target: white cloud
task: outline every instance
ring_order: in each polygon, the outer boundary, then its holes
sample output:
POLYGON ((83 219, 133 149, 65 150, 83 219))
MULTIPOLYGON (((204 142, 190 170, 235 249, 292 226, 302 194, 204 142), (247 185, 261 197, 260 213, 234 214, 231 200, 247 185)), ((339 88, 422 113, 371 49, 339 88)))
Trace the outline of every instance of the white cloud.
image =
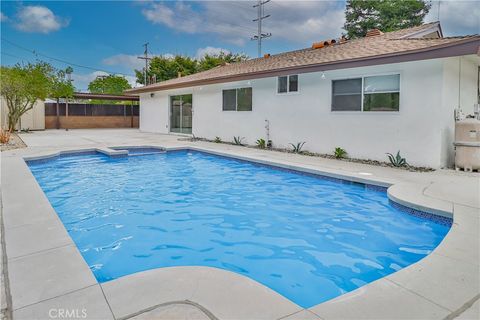
POLYGON ((113 56, 103 59, 102 63, 106 65, 113 66, 117 66, 119 65, 131 70, 137 69, 140 70, 144 65, 144 60, 137 58, 141 55, 139 55, 118 54, 113 56))
MULTIPOLYGON (((142 54, 134 55, 124 54, 119 54, 103 59, 102 62, 104 65, 113 66, 119 66, 126 70, 130 71, 137 70, 142 70, 145 65, 145 61, 137 57, 144 55, 142 54)), ((161 55, 168 59, 172 59, 176 56, 170 53, 166 53, 161 55)))
POLYGON ((197 59, 201 59, 206 55, 217 55, 223 52, 223 53, 227 54, 231 52, 227 49, 214 47, 208 46, 204 48, 199 48, 196 52, 195 58, 197 59))
POLYGON ((476 1, 462 1, 458 0, 454 1, 448 1, 442 0, 441 2, 433 1, 430 11, 425 20, 428 21, 437 21, 440 17, 440 22, 445 36, 459 35, 472 34, 476 34, 480 33, 480 4, 476 1), (439 3, 440 5, 440 12, 439 9, 439 3))
POLYGON ((143 9, 142 12, 146 19, 154 24, 161 24, 180 31, 188 33, 195 33, 198 26, 201 22, 201 16, 194 11, 190 5, 187 5, 181 2, 176 2, 173 9, 165 4, 159 3, 149 3, 148 8, 143 9))
MULTIPOLYGON (((182 33, 195 34, 209 33, 218 35, 220 39, 238 46, 244 46, 256 32, 256 25, 252 20, 256 15, 256 10, 251 6, 257 2, 247 1, 205 1, 203 2, 194 2, 195 6, 181 2, 172 3, 146 3, 142 12, 146 19, 154 24, 163 25, 182 33)), ((264 21, 264 31, 273 33, 273 39, 278 39, 307 44, 311 42, 339 36, 341 34, 344 21, 344 4, 337 1, 272 1, 265 5, 265 14, 272 15, 264 21)))
POLYGON ((0 22, 4 22, 8 20, 8 17, 4 14, 2 13, 4 12, 0 12, 0 22))
POLYGON ((96 78, 97 76, 108 75, 108 73, 101 71, 94 71, 94 72, 83 74, 76 73, 76 72, 72 73, 72 77, 73 83, 76 89, 80 91, 88 91, 88 84, 96 78))
POLYGON ((59 29, 68 25, 69 21, 60 17, 55 15, 50 9, 44 6, 39 6, 34 5, 30 6, 22 6, 18 11, 16 16, 17 20, 15 24, 16 28, 24 32, 41 33, 47 34, 48 33, 59 30, 59 29))

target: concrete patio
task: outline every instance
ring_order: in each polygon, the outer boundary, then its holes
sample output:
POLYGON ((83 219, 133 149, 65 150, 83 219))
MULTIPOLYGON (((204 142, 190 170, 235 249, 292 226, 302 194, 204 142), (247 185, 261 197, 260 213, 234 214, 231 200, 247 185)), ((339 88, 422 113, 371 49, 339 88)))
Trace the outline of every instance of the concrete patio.
POLYGON ((444 170, 422 173, 342 161, 221 144, 188 141, 178 136, 143 133, 133 129, 91 129, 87 130, 50 130, 19 135, 29 147, 2 152, 1 166, 2 202, 2 240, 6 250, 2 254, 8 268, 5 299, 9 304, 14 319, 40 319, 59 318, 58 312, 76 312, 72 318, 107 319, 389 319, 480 319, 480 174, 444 170), (37 158, 77 150, 100 150, 106 153, 115 153, 114 146, 156 146, 168 148, 189 148, 329 176, 390 187, 388 191, 390 199, 413 208, 453 218, 454 222, 450 231, 434 252, 417 263, 337 298, 306 310, 268 288, 250 279, 228 271, 205 267, 180 267, 155 269, 130 275, 102 284, 98 283, 25 163, 24 158, 37 158))

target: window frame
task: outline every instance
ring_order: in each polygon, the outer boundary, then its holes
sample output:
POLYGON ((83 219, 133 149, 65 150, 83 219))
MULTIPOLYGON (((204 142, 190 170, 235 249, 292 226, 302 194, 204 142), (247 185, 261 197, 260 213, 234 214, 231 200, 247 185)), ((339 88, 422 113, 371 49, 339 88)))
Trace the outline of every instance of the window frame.
POLYGON ((300 75, 298 74, 291 74, 287 75, 277 76, 276 79, 277 88, 276 93, 278 95, 292 95, 299 94, 300 92, 300 75), (279 78, 283 78, 281 77, 286 77, 287 79, 287 91, 285 92, 279 92, 279 78), (290 77, 292 76, 297 76, 297 90, 295 91, 290 91, 290 77))
POLYGON ((222 107, 221 111, 224 112, 252 112, 253 110, 253 87, 251 86, 248 86, 244 87, 240 87, 226 88, 222 88, 222 93, 221 97, 222 101, 222 107), (238 110, 238 93, 240 89, 250 89, 251 91, 251 109, 249 110, 238 110), (224 91, 229 91, 231 90, 235 90, 235 109, 229 110, 225 110, 224 107, 224 91))
MULTIPOLYGON (((349 114, 347 113, 362 114, 399 114, 403 108, 402 107, 402 72, 398 71, 394 71, 392 72, 381 73, 371 74, 362 74, 354 75, 347 77, 332 78, 330 82, 330 88, 331 86, 330 95, 330 112, 332 113, 349 114), (372 77, 390 76, 393 75, 399 75, 399 90, 398 88, 399 98, 399 105, 398 110, 380 111, 365 111, 364 108, 365 88, 364 87, 365 82, 365 78, 372 77), (344 80, 359 79, 359 77, 362 81, 361 92, 361 109, 357 111, 351 110, 345 111, 337 110, 333 110, 333 81, 344 80)), ((392 93, 397 91, 390 91, 392 93)))

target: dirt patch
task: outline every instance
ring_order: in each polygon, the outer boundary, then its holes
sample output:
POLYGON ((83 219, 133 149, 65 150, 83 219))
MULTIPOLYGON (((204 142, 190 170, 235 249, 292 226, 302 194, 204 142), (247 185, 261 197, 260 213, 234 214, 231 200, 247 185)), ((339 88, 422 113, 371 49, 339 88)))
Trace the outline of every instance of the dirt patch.
POLYGON ((10 137, 10 141, 6 144, 0 144, 0 151, 12 150, 14 149, 25 148, 27 147, 25 143, 23 141, 16 133, 12 133, 10 137))

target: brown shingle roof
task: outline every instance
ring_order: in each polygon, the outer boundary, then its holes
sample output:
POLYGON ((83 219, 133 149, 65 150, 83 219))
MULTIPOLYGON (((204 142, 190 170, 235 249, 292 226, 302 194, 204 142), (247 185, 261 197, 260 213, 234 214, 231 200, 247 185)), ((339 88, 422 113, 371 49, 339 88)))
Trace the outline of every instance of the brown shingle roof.
MULTIPOLYGON (((469 47, 461 52, 467 50, 469 55, 477 53, 480 42, 480 35, 442 38, 410 38, 406 36, 432 27, 432 23, 424 25, 370 37, 356 39, 318 49, 309 48, 272 55, 268 58, 258 58, 214 68, 206 71, 183 77, 169 80, 143 87, 129 90, 128 93, 135 93, 155 91, 208 84, 273 76, 294 71, 298 73, 316 71, 321 69, 326 70, 345 68, 345 63, 372 61, 368 65, 426 59, 437 56, 424 56, 426 52, 448 47, 454 47, 468 42, 469 47), (413 53, 423 53, 409 60, 400 60, 399 56, 413 53), (396 61, 373 62, 374 59, 383 59, 387 57, 395 57, 396 61), (470 47, 475 48, 472 53, 470 47)), ((457 55, 450 52, 445 52, 444 56, 457 55)))

